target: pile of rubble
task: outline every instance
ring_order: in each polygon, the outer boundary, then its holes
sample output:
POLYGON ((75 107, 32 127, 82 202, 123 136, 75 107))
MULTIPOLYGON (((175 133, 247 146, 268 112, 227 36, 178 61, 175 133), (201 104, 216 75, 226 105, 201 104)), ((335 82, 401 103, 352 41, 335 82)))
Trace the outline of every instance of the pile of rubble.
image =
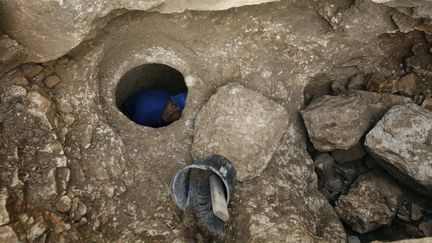
POLYGON ((392 240, 432 236, 432 206, 428 200, 432 194, 432 100, 429 67, 432 56, 425 47, 413 46, 414 55, 406 59, 407 72, 399 77, 395 76, 385 77, 382 73, 358 74, 346 79, 332 81, 332 95, 325 95, 314 99, 301 113, 308 132, 312 147, 309 150, 312 155, 319 180, 319 189, 326 197, 350 231, 363 240, 383 239, 392 240))
POLYGON ((3 240, 7 239, 7 242, 30 241, 44 242, 48 240, 55 241, 79 241, 76 228, 87 224, 87 207, 80 199, 82 194, 69 185, 70 175, 69 163, 62 144, 65 140, 65 131, 61 132, 62 121, 56 112, 56 105, 52 98, 52 89, 63 81, 56 73, 61 71, 70 60, 65 58, 42 64, 25 64, 11 71, 0 80, 3 84, 2 102, 0 108, 2 115, 0 120, 5 137, 2 138, 2 148, 0 152, 2 184, 0 190, 0 235, 3 240), (53 231, 58 238, 53 238, 54 234, 48 234, 53 231))

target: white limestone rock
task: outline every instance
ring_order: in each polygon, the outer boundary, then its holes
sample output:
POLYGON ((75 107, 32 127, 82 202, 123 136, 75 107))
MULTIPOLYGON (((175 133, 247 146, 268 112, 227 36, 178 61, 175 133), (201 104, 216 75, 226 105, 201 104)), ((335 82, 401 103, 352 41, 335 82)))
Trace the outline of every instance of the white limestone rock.
POLYGON ((239 180, 243 180, 247 178, 252 178, 258 175, 265 169, 277 146, 288 126, 288 114, 284 107, 251 90, 247 89, 240 85, 232 83, 222 87, 209 100, 200 111, 195 121, 194 141, 192 147, 192 154, 195 159, 212 154, 220 154, 228 158, 233 162, 237 172, 237 176, 239 180))
POLYGON ((367 149, 385 169, 403 184, 419 193, 426 195, 432 195, 432 112, 413 104, 393 106, 387 113, 366 136, 365 145, 367 149))

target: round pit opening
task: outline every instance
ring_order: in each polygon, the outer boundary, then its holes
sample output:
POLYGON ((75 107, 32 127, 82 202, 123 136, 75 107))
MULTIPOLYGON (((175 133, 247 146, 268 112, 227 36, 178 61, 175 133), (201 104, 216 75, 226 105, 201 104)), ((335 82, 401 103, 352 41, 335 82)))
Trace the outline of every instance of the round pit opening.
POLYGON ((169 119, 171 111, 176 112, 175 110, 177 107, 177 117, 181 116, 181 112, 184 108, 187 92, 188 90, 183 75, 177 70, 167 65, 158 63, 152 63, 138 66, 128 71, 120 80, 116 88, 115 96, 116 100, 116 106, 123 114, 136 123, 146 126, 155 127, 160 127, 168 125, 173 122, 174 117, 169 119), (154 123, 155 117, 161 118, 162 120, 154 123))

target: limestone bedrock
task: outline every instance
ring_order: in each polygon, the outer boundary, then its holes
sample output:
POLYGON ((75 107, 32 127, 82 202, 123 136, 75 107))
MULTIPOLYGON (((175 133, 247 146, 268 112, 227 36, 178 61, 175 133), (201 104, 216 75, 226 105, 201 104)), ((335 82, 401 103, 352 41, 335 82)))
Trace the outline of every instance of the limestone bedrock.
POLYGON ((155 1, 147 0, 143 1, 141 0, 97 1, 89 0, 67 1, 60 0, 38 1, 23 1, 7 0, 2 2, 0 9, 0 16, 2 16, 0 23, 0 29, 15 39, 21 44, 29 49, 29 59, 35 61, 41 62, 51 60, 62 56, 85 40, 91 38, 96 30, 103 26, 112 19, 123 14, 129 10, 141 10, 156 11, 166 13, 181 12, 187 10, 224 10, 229 8, 275 1, 276 0, 235 0, 225 1, 221 0, 211 1, 184 0, 180 1, 173 1, 159 0, 155 1))
POLYGON ((386 114, 366 136, 365 145, 367 149, 387 171, 400 181, 403 184, 421 194, 428 195, 432 195, 432 113, 422 107, 412 104, 398 105, 389 110, 386 114))
POLYGON ((256 92, 243 87, 240 84, 232 83, 218 89, 218 90, 203 107, 198 114, 195 125, 194 140, 192 147, 192 154, 195 159, 211 154, 220 154, 225 156, 233 162, 237 172, 237 176, 240 181, 248 178, 252 178, 258 175, 265 169, 277 146, 288 126, 288 113, 284 107, 268 99, 262 95, 256 92))

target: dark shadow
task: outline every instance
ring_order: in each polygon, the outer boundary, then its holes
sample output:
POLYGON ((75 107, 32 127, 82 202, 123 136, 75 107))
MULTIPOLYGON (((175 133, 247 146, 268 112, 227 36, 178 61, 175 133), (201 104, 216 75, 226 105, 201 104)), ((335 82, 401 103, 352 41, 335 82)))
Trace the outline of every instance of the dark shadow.
POLYGON ((177 70, 167 65, 155 63, 145 64, 136 67, 128 71, 120 80, 117 86, 115 95, 116 99, 116 105, 121 112, 124 113, 123 105, 127 98, 139 91, 151 88, 157 88, 165 90, 174 95, 181 92, 187 92, 187 87, 185 83, 183 75, 177 70))

